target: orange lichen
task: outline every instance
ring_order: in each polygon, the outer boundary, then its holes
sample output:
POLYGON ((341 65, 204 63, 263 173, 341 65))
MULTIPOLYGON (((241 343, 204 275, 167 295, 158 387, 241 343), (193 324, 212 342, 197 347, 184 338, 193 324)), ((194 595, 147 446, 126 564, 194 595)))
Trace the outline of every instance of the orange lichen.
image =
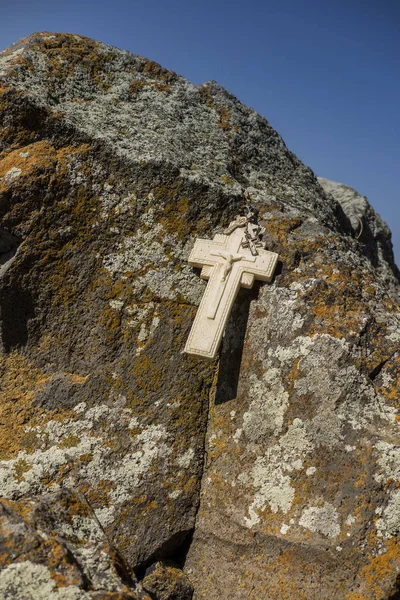
POLYGON ((138 93, 138 92, 147 87, 154 87, 157 91, 165 93, 170 91, 171 88, 168 84, 157 81, 147 81, 139 79, 132 82, 129 88, 129 92, 135 97, 138 93))
POLYGON ((388 381, 384 385, 380 385, 378 388, 379 393, 384 397, 392 402, 393 405, 398 406, 399 404, 400 375, 400 354, 395 354, 397 355, 392 356, 389 362, 385 366, 384 372, 389 376, 387 377, 388 381))
POLYGON ((109 89, 111 82, 111 76, 108 74, 107 65, 114 60, 114 54, 111 52, 103 52, 99 43, 89 38, 65 34, 59 34, 55 36, 38 36, 33 39, 30 48, 40 50, 46 52, 46 58, 47 72, 46 76, 50 91, 56 91, 57 87, 59 83, 74 75, 77 68, 85 70, 90 77, 100 89, 109 89))
POLYGON ((91 483, 81 483, 80 487, 80 491, 82 492, 92 508, 102 507, 102 508, 110 506, 110 501, 109 497, 110 493, 116 486, 115 482, 113 482, 106 480, 99 480, 95 486, 91 483))
POLYGON ((210 88, 206 86, 203 86, 200 88, 200 92, 207 105, 215 111, 218 117, 218 121, 217 124, 228 136, 233 137, 235 132, 239 130, 239 126, 233 126, 228 108, 224 105, 220 103, 215 101, 212 95, 210 88))
POLYGON ((190 225, 190 202, 188 197, 184 196, 180 196, 173 201, 165 205, 165 209, 160 221, 163 226, 164 231, 176 235, 179 239, 183 239, 188 236, 188 234, 192 228, 190 225))
MULTIPOLYGON (((42 426, 54 416, 54 411, 45 411, 38 406, 34 406, 33 402, 36 394, 43 389, 45 383, 50 379, 17 352, 13 352, 7 355, 0 355, 0 382, 1 404, 0 429, 0 458, 4 460, 15 457, 19 451, 24 449, 30 451, 35 449, 36 436, 24 431, 27 423, 33 428, 38 425, 42 426)), ((57 409, 57 417, 62 420, 71 416, 71 411, 57 409)))
POLYGON ((8 153, 0 154, 0 177, 4 177, 12 168, 17 168, 21 169, 21 175, 29 175, 35 168, 44 170, 53 168, 56 160, 56 149, 44 140, 19 148, 8 153))
POLYGON ((385 551, 375 557, 369 556, 368 564, 361 569, 357 578, 357 583, 360 589, 358 592, 352 592, 346 595, 346 600, 384 600, 390 591, 390 582, 395 583, 395 575, 400 572, 400 543, 396 538, 392 538, 386 542, 386 547, 385 551))

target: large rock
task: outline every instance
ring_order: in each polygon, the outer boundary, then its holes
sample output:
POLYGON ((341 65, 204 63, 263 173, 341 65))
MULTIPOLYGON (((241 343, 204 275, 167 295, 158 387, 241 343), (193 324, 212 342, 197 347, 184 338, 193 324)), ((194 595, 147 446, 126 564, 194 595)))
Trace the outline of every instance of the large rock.
POLYGON ((395 264, 391 239, 391 232, 388 226, 376 212, 365 197, 349 186, 318 177, 319 182, 327 194, 331 194, 339 203, 350 220, 357 238, 362 246, 362 252, 381 272, 381 277, 386 277, 385 283, 392 288, 392 293, 398 295, 399 270, 395 264), (393 272, 396 276, 393 281, 393 272))
POLYGON ((388 235, 362 238, 358 225, 371 223, 371 213, 355 217, 331 189, 327 195, 313 174, 290 152, 268 122, 213 82, 197 87, 155 63, 80 36, 37 33, 0 54, 0 272, 2 428, 0 435, 0 492, 11 520, 37 544, 38 552, 24 551, 20 558, 0 549, 7 570, 25 582, 36 574, 55 598, 72 598, 77 591, 96 597, 144 596, 146 588, 153 597, 189 596, 194 585, 194 598, 248 599, 252 597, 365 600, 392 599, 398 591, 400 508, 400 454, 396 424, 400 378, 398 280, 388 235), (274 282, 240 294, 230 321, 219 360, 211 364, 180 354, 205 285, 185 262, 196 237, 219 233, 244 204, 249 192, 264 224, 269 249, 280 253, 281 264, 274 282), (75 491, 90 510, 89 544, 90 570, 80 551, 79 522, 63 507, 58 519, 45 520, 49 498, 63 498, 75 491), (40 550, 47 536, 57 538, 60 547, 40 550), (62 593, 53 586, 57 567, 62 574, 62 593), (26 502, 39 517, 32 522, 24 513, 26 502))

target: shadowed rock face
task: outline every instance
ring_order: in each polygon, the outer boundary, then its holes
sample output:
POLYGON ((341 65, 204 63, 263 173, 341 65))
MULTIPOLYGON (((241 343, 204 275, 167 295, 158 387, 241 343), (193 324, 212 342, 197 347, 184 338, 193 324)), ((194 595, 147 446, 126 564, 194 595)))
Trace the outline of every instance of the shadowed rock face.
POLYGON ((400 451, 396 424, 400 378, 398 281, 387 228, 369 206, 350 203, 302 164, 265 120, 212 81, 198 87, 149 60, 80 36, 48 33, 32 35, 0 54, 0 369, 1 383, 0 494, 3 498, 0 594, 34 593, 26 587, 34 579, 36 597, 117 599, 150 597, 165 600, 205 599, 292 598, 307 599, 384 600, 396 597, 400 558, 400 451), (211 237, 222 230, 243 205, 245 192, 249 192, 266 228, 267 248, 280 254, 281 263, 274 282, 240 294, 227 328, 220 359, 210 364, 180 354, 205 286, 186 261, 196 237, 211 237), (359 219, 364 223, 364 238, 358 234, 359 219))
POLYGON ((386 284, 392 288, 392 293, 398 294, 399 270, 395 264, 391 239, 391 231, 387 225, 368 202, 367 198, 348 186, 318 177, 319 182, 327 194, 331 194, 340 204, 343 210, 348 217, 354 230, 355 234, 361 245, 362 252, 380 272, 381 277, 386 278, 386 284), (393 273, 396 277, 393 282, 393 273))

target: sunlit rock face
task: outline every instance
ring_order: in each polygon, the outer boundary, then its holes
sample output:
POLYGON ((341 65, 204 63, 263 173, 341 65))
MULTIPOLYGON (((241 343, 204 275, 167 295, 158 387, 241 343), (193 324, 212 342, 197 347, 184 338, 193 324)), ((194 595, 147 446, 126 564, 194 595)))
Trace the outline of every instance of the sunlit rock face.
POLYGON ((365 200, 344 193, 342 185, 321 181, 291 153, 267 121, 212 81, 198 87, 151 61, 80 36, 44 33, 30 36, 0 54, 0 245, 1 383, 0 492, 1 497, 0 594, 64 599, 89 598, 114 600, 129 598, 247 600, 251 598, 377 600, 396 598, 400 562, 400 450, 397 427, 400 374, 400 325, 398 272, 394 264, 388 229, 365 200), (241 292, 231 315, 219 360, 209 363, 181 354, 206 283, 186 263, 196 237, 213 238, 242 209, 246 192, 259 210, 268 249, 281 255, 274 282, 241 292))

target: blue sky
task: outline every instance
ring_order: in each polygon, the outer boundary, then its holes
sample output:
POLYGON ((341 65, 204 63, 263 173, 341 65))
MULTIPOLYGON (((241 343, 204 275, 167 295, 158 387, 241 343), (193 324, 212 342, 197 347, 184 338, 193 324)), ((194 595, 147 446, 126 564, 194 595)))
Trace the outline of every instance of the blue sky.
POLYGON ((267 118, 283 137, 289 148, 318 175, 350 185, 366 196, 392 229, 397 262, 400 263, 400 109, 400 2, 396 0, 274 0, 254 1, 220 0, 196 2, 177 0, 70 0, 66 2, 50 0, 1 0, 0 47, 6 47, 18 39, 35 31, 59 31, 83 34, 148 57, 183 75, 196 84, 214 79, 267 118))

